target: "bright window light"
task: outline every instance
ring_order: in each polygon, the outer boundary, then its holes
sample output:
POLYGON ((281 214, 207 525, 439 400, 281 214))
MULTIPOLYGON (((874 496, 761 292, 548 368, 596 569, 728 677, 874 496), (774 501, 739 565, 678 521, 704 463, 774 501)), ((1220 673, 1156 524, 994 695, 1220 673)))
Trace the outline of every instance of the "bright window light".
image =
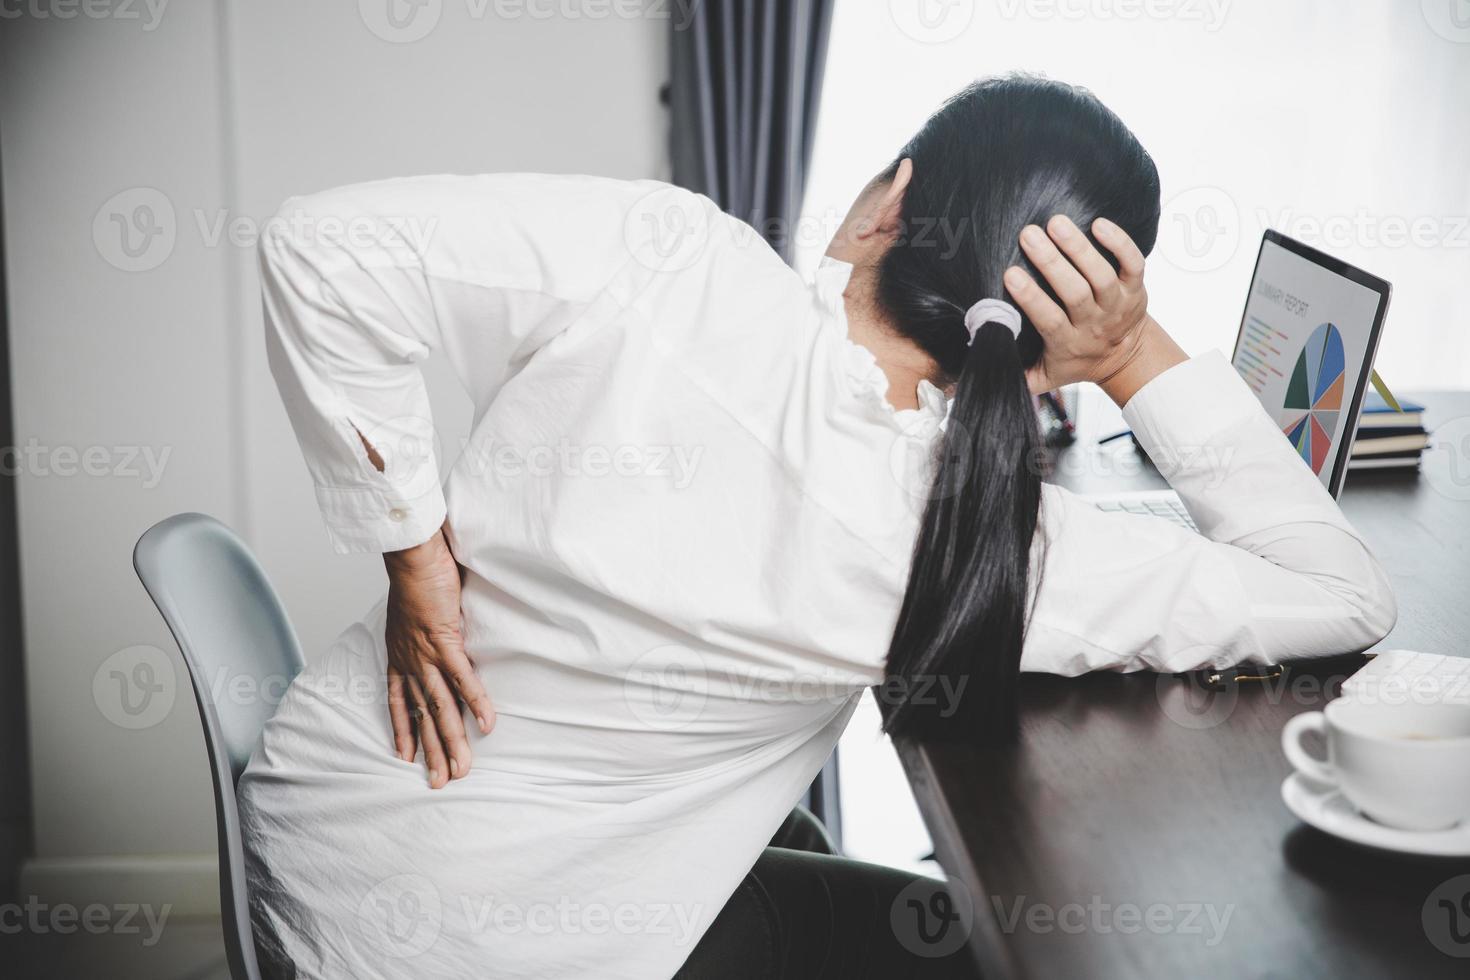
POLYGON ((1161 172, 1165 210, 1148 280, 1156 316, 1192 354, 1233 345, 1258 243, 1265 227, 1277 229, 1390 280, 1395 288, 1377 364, 1390 386, 1402 389, 1470 386, 1470 136, 1465 99, 1470 90, 1470 0, 1369 0, 1357 3, 1256 0, 850 0, 837 6, 797 262, 809 271, 852 197, 943 99, 977 77, 1020 70, 1087 86, 1122 117, 1153 155, 1161 172))
MULTIPOLYGON (((1400 390, 1470 386, 1470 133, 1465 106, 1470 87, 1470 0, 1368 0, 1356 3, 1255 0, 847 0, 837 5, 805 212, 797 236, 797 267, 810 273, 850 201, 942 100, 979 76, 1026 70, 1088 87, 1119 114, 1152 153, 1161 173, 1165 206, 1158 245, 1149 263, 1148 280, 1155 315, 1191 353, 1232 348, 1262 231, 1272 227, 1388 279, 1396 286, 1376 364, 1391 387, 1400 390)), ((845 848, 853 857, 920 870, 930 844, 889 743, 879 735, 877 710, 866 697, 841 744, 845 848)))

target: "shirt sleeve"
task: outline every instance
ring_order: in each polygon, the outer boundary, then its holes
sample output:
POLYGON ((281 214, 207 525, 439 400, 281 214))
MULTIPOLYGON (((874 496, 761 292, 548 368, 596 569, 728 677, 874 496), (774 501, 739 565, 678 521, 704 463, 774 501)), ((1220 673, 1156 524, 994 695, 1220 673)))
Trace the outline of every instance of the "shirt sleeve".
POLYGON ((1021 669, 1071 675, 1098 669, 1182 671, 1247 662, 1271 662, 1363 650, 1386 635, 1396 619, 1396 606, 1386 575, 1315 475, 1308 470, 1238 375, 1217 352, 1175 366, 1150 382, 1125 406, 1124 417, 1159 470, 1181 497, 1201 531, 1197 534, 1160 518, 1097 510, 1091 503, 1053 485, 1045 488, 1037 550, 1041 570, 1021 669))
POLYGON ((382 552, 407 548, 429 539, 445 519, 435 432, 419 363, 436 349, 445 353, 481 415, 499 390, 540 348, 587 317, 634 255, 646 217, 683 192, 655 182, 513 174, 470 177, 422 177, 350 186, 287 201, 268 224, 259 249, 269 363, 307 463, 330 537, 339 552, 382 552))

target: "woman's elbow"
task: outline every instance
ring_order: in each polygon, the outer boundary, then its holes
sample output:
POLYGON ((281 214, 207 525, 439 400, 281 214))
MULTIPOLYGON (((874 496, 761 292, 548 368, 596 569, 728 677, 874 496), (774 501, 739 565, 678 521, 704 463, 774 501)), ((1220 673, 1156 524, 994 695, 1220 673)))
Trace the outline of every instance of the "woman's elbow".
POLYGON ((1353 591, 1352 600, 1356 607, 1361 625, 1359 649, 1367 649, 1384 639, 1392 630, 1397 622, 1398 610, 1396 598, 1388 576, 1376 559, 1365 550, 1365 556, 1368 567, 1353 591))

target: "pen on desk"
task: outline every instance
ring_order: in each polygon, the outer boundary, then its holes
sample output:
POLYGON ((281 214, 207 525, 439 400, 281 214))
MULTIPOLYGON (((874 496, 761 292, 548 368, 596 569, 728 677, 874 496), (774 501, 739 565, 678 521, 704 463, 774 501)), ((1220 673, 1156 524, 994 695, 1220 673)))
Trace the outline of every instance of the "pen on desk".
POLYGON ((1054 392, 1045 392, 1039 396, 1052 412, 1057 421, 1069 432, 1074 431, 1074 424, 1070 418, 1061 399, 1054 392))
POLYGON ((1051 423, 1046 426, 1045 441, 1048 446, 1061 447, 1070 445, 1076 440, 1075 425, 1069 416, 1061 398, 1051 391, 1038 395, 1038 401, 1044 406, 1051 417, 1051 423))
POLYGON ((1099 445, 1108 443, 1132 435, 1131 430, 1125 430, 1109 435, 1098 440, 1099 445))

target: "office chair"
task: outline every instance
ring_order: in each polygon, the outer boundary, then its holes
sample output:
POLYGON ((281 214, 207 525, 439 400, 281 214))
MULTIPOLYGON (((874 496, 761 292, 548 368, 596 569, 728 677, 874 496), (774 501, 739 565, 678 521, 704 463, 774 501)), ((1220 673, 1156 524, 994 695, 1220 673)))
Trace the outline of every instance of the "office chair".
POLYGON ((133 567, 175 638, 189 672, 200 714, 213 782, 217 818, 222 923, 226 955, 232 980, 262 980, 249 915, 242 841, 235 792, 237 781, 275 705, 274 701, 304 665, 300 647, 282 605, 252 553, 227 526, 203 514, 187 513, 168 517, 145 532, 134 547, 133 567), (242 675, 256 682, 250 697, 232 699, 228 692, 242 675))

